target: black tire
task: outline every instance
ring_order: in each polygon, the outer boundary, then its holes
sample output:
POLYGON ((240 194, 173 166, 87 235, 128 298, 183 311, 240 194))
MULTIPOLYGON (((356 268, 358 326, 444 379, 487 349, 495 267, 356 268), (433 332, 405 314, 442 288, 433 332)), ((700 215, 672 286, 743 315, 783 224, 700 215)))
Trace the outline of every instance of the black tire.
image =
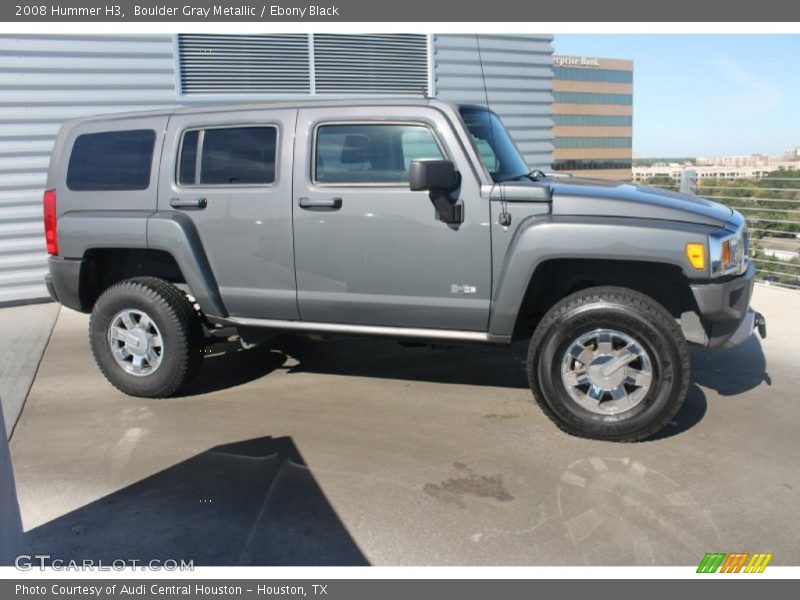
POLYGON ((616 287, 594 287, 577 292, 563 299, 549 310, 537 327, 530 344, 527 362, 528 379, 534 398, 549 418, 563 431, 576 436, 610 441, 631 442, 647 439, 664 427, 680 409, 687 394, 690 378, 690 357, 687 343, 676 321, 663 306, 648 296, 632 290, 616 287), (634 339, 649 355, 652 377, 648 390, 634 406, 617 414, 599 414, 586 408, 570 395, 561 373, 562 363, 573 342, 585 334, 604 328, 620 332, 634 339))
POLYGON ((123 281, 107 289, 96 302, 91 315, 89 330, 90 344, 96 363, 107 380, 120 391, 132 396, 152 398, 162 398, 174 395, 186 386, 201 367, 203 355, 203 331, 200 317, 183 292, 170 283, 154 277, 138 277, 123 281), (126 371, 113 356, 108 336, 109 327, 116 314, 129 309, 140 311, 148 315, 160 332, 164 347, 159 365, 149 375, 135 375, 126 371))

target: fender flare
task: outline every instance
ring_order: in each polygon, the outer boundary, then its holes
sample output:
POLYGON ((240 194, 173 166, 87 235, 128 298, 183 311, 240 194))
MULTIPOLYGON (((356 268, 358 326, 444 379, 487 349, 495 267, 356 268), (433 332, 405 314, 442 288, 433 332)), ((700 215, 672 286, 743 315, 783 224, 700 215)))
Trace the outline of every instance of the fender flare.
POLYGON ((489 334, 493 336, 511 336, 528 286, 537 268, 546 261, 557 259, 590 259, 650 262, 678 266, 689 280, 703 280, 709 278, 708 270, 693 270, 685 254, 686 243, 706 240, 710 228, 698 224, 636 218, 564 216, 548 214, 530 217, 520 224, 509 245, 493 296, 489 324, 489 334))
POLYGON ((227 317, 228 313, 221 298, 218 285, 195 225, 187 215, 173 211, 164 211, 151 214, 147 220, 147 249, 161 250, 170 254, 175 260, 182 273, 191 293, 204 313, 209 316, 220 317, 227 317))

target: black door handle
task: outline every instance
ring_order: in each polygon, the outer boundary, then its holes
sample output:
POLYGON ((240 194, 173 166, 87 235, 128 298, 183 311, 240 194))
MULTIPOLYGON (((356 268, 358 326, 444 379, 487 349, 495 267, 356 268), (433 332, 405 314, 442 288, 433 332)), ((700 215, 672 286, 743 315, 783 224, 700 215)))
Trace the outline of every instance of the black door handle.
POLYGON ((336 210, 340 209, 342 205, 342 198, 336 197, 337 198, 317 199, 311 199, 307 197, 302 197, 298 199, 298 206, 305 209, 328 208, 336 210))
POLYGON ((206 208, 208 204, 207 198, 186 199, 178 198, 173 198, 170 200, 170 204, 173 208, 202 209, 206 208))

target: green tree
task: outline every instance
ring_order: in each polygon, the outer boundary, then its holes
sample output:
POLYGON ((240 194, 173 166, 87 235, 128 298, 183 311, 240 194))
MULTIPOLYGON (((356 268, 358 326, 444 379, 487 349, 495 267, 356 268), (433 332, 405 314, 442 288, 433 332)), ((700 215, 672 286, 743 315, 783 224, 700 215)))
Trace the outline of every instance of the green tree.
MULTIPOLYGON (((770 173, 761 179, 703 179, 699 181, 696 194, 739 210, 747 218, 751 244, 751 254, 762 279, 800 287, 800 257, 784 260, 766 253, 765 246, 800 252, 800 169, 781 169, 770 173)), ((671 189, 675 189, 675 182, 668 178, 654 178, 648 182, 671 189)))

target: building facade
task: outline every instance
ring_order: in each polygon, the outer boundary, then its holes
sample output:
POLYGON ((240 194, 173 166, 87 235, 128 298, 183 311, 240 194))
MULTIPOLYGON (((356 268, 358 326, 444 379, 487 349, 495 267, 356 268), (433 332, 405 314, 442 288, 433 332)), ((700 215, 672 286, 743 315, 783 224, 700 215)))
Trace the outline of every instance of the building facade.
POLYGON ((554 169, 579 175, 624 180, 631 180, 633 120, 633 61, 580 56, 553 56, 554 82, 554 169))
POLYGON ((0 36, 0 284, 0 305, 45 298, 46 257, 42 229, 42 196, 53 141, 64 120, 87 115, 208 104, 298 98, 416 96, 427 95, 458 102, 489 104, 504 120, 532 168, 549 168, 553 160, 552 121, 552 35, 431 35, 411 34, 369 35, 297 34, 276 35, 46 35, 0 36))

